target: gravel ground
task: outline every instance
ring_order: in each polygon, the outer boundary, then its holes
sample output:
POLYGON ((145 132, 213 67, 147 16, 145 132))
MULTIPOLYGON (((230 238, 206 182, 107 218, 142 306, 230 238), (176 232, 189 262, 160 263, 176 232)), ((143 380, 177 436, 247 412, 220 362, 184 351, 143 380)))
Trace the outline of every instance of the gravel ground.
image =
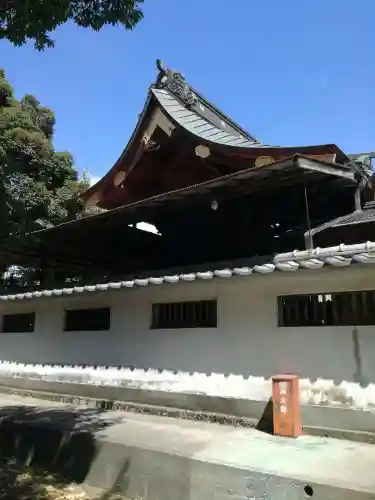
POLYGON ((127 500, 122 496, 111 493, 102 493, 98 495, 90 495, 84 491, 82 487, 73 485, 68 485, 62 480, 54 476, 35 470, 30 469, 23 467, 12 461, 8 462, 0 461, 0 500, 127 500))

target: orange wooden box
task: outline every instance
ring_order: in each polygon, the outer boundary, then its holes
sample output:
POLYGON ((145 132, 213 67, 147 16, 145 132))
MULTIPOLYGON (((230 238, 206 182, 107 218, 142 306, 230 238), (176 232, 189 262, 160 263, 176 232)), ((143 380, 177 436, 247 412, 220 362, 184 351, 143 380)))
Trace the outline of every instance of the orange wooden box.
POLYGON ((299 379, 297 375, 277 375, 272 377, 272 389, 273 411, 274 434, 287 437, 299 437, 302 433, 302 427, 301 412, 299 394, 299 379))

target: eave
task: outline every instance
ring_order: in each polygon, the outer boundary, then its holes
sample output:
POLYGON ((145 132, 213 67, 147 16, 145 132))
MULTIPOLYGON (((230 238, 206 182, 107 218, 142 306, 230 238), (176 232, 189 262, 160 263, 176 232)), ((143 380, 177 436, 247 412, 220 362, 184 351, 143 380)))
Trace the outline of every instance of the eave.
POLYGON ((152 96, 149 94, 144 106, 132 135, 128 143, 117 161, 106 174, 93 185, 80 195, 87 206, 94 206, 99 202, 101 188, 109 182, 112 182, 117 172, 124 169, 124 164, 127 164, 127 170, 131 169, 141 155, 146 145, 144 139, 142 142, 142 137, 144 137, 147 119, 152 112, 153 109, 152 96))
MULTIPOLYGON (((294 157, 263 167, 251 168, 193 186, 158 195, 92 216, 62 224, 53 228, 32 233, 24 242, 24 248, 8 249, 9 258, 15 265, 26 266, 33 262, 61 269, 66 266, 106 269, 115 274, 119 268, 139 269, 150 259, 165 261, 163 255, 167 255, 169 237, 173 238, 173 229, 190 214, 199 217, 199 223, 191 227, 191 231, 197 230, 197 234, 205 228, 205 222, 210 225, 211 203, 215 200, 223 210, 215 222, 231 216, 225 207, 240 207, 241 203, 246 207, 253 203, 264 216, 268 213, 267 202, 278 199, 281 203, 285 192, 289 196, 303 192, 304 185, 320 192, 336 192, 338 183, 339 187, 354 192, 357 184, 352 169, 340 165, 336 165, 299 156, 294 157), (142 221, 148 221, 160 229, 165 239, 153 234, 127 227, 142 221), (262 209, 262 199, 266 205, 262 209), (152 247, 152 257, 148 255, 152 247), (121 262, 127 256, 127 262, 121 262)), ((182 258, 186 263, 190 257, 182 252, 182 258)), ((203 259, 210 258, 208 253, 203 259)), ((199 255, 194 262, 199 262, 199 255)), ((233 249, 233 255, 238 253, 233 249)))
MULTIPOLYGON (((131 196, 117 190, 122 185, 132 190, 128 177, 133 168, 139 163, 138 168, 142 168, 140 161, 150 146, 148 142, 157 128, 162 129, 166 137, 171 137, 176 148, 176 141, 184 151, 191 155, 195 162, 200 162, 194 152, 196 146, 203 145, 209 148, 210 158, 198 168, 205 169, 210 161, 218 171, 217 178, 227 172, 220 172, 220 164, 228 166, 235 172, 254 166, 255 161, 265 159, 274 163, 296 154, 311 156, 321 156, 330 155, 332 162, 351 164, 351 160, 334 144, 311 146, 299 146, 283 147, 264 145, 245 131, 187 84, 181 75, 164 68, 159 64, 159 74, 156 84, 150 88, 146 102, 130 140, 116 163, 100 180, 81 195, 87 206, 95 205, 108 209, 129 203, 131 196)), ((137 199, 148 198, 137 194, 137 199)), ((170 189, 164 189, 165 193, 170 189)))
POLYGON ((119 216, 124 224, 150 219, 155 209, 167 204, 173 204, 173 208, 185 203, 193 205, 203 196, 214 197, 220 199, 236 196, 237 190, 244 194, 256 194, 266 189, 270 191, 302 182, 325 180, 329 178, 339 181, 348 186, 356 186, 355 174, 351 168, 343 165, 329 163, 299 155, 294 156, 266 166, 250 168, 196 185, 161 194, 114 209, 81 219, 71 221, 52 228, 35 232, 34 235, 51 234, 69 227, 78 227, 97 222, 101 224, 119 216))
MULTIPOLYGON (((187 134, 196 146, 207 141, 211 144, 246 147, 260 143, 248 135, 244 136, 245 132, 232 122, 224 123, 224 115, 212 106, 208 110, 204 106, 204 112, 199 113, 199 107, 203 107, 200 101, 196 106, 195 112, 192 108, 188 109, 180 99, 165 89, 158 89, 152 86, 149 91, 147 99, 134 131, 128 143, 115 164, 97 183, 80 195, 87 205, 96 205, 100 199, 100 193, 106 186, 111 185, 116 189, 116 175, 120 172, 127 176, 138 161, 147 148, 147 141, 151 138, 157 126, 161 128, 167 136, 171 136, 172 132, 179 131, 187 134), (211 122, 219 121, 232 132, 230 133, 225 132, 211 122)), ((207 107, 207 101, 201 98, 207 107)))
POLYGON ((120 171, 128 174, 140 157, 145 148, 145 144, 141 144, 142 140, 150 138, 156 126, 161 125, 165 132, 170 135, 175 125, 179 125, 189 133, 191 126, 191 119, 182 117, 190 108, 189 113, 199 121, 200 127, 196 127, 197 138, 203 139, 208 135, 207 128, 220 132, 219 128, 213 125, 214 121, 230 130, 233 144, 248 144, 260 143, 214 106, 184 82, 180 74, 166 70, 157 61, 159 73, 156 84, 150 87, 147 98, 134 131, 128 143, 115 164, 97 183, 81 194, 82 199, 89 205, 95 205, 104 186, 109 183, 113 185, 115 180, 116 174, 120 171), (185 94, 179 96, 178 92, 167 91, 170 81, 163 83, 163 75, 167 72, 171 81, 178 77, 181 84, 185 86, 185 94), (186 97, 188 91, 197 101, 193 106, 187 106, 186 97), (170 124, 165 123, 165 117, 172 119, 170 124))
POLYGON ((161 108, 167 115, 174 127, 178 127, 183 130, 194 144, 205 144, 215 152, 246 158, 256 158, 260 156, 272 156, 276 160, 289 157, 295 154, 306 155, 336 155, 336 161, 344 163, 350 163, 351 161, 348 157, 337 145, 333 144, 298 146, 279 146, 262 144, 257 140, 248 135, 246 136, 233 127, 214 125, 212 118, 209 122, 208 117, 199 112, 199 107, 202 105, 200 101, 192 107, 187 108, 179 99, 166 89, 151 88, 151 91, 156 98, 161 108))

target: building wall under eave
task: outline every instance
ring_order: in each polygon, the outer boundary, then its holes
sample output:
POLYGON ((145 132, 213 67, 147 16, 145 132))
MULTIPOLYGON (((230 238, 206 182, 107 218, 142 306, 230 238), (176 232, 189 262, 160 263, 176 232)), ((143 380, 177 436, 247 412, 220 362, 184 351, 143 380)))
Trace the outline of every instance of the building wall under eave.
POLYGON ((105 365, 120 365, 142 369, 150 368, 189 372, 237 374, 265 379, 276 373, 296 373, 313 384, 317 378, 328 380, 331 388, 341 386, 343 381, 354 382, 358 387, 375 382, 375 365, 373 361, 375 349, 375 327, 355 327, 338 327, 278 328, 277 323, 277 296, 287 294, 374 289, 375 267, 358 265, 345 269, 330 269, 319 271, 298 271, 294 273, 277 272, 266 276, 256 275, 226 279, 202 280, 191 283, 154 285, 138 289, 70 296, 66 298, 26 300, 0 303, 0 313, 36 311, 35 332, 26 334, 0 334, 0 359, 25 363, 105 365), (152 302, 196 300, 218 297, 218 329, 149 330, 152 302), (102 332, 63 332, 64 308, 80 308, 111 305, 111 330, 102 332))

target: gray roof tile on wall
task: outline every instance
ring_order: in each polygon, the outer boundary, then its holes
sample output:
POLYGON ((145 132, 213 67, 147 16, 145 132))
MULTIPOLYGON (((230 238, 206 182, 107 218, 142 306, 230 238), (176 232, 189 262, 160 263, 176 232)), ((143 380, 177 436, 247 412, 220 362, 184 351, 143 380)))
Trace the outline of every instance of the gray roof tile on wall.
POLYGON ((371 202, 366 204, 363 210, 358 210, 350 214, 345 217, 340 218, 337 222, 332 225, 332 227, 336 227, 349 225, 356 224, 363 224, 375 221, 375 202, 371 202))
POLYGON ((375 264, 375 241, 352 245, 342 244, 335 247, 317 248, 312 250, 294 251, 276 255, 272 262, 251 266, 241 265, 237 267, 193 272, 189 270, 183 273, 160 276, 141 277, 123 281, 92 285, 69 287, 61 289, 42 290, 15 294, 0 295, 0 301, 10 301, 40 298, 55 297, 66 295, 79 294, 85 292, 100 292, 126 288, 133 288, 165 284, 188 283, 197 280, 210 280, 216 278, 226 279, 238 276, 249 276, 253 274, 266 275, 277 271, 286 272, 294 272, 298 270, 318 270, 327 265, 338 268, 344 268, 354 264, 375 264))

